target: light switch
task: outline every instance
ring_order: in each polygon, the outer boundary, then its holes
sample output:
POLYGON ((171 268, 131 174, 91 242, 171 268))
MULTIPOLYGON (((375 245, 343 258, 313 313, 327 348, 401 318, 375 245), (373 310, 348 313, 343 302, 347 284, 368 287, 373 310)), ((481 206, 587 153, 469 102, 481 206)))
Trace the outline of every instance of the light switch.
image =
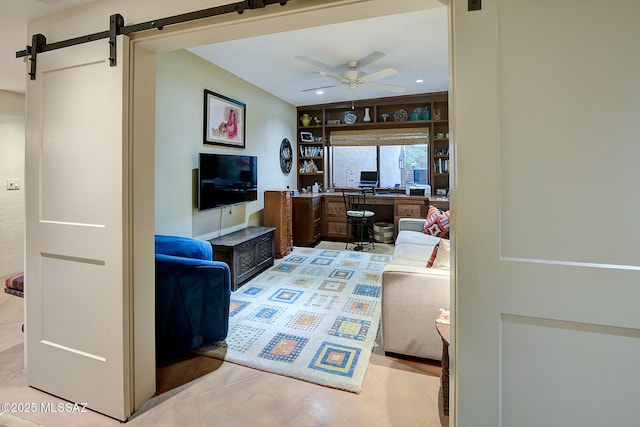
POLYGON ((7 181, 7 190, 20 190, 20 186, 21 184, 20 179, 10 179, 8 180, 7 181))

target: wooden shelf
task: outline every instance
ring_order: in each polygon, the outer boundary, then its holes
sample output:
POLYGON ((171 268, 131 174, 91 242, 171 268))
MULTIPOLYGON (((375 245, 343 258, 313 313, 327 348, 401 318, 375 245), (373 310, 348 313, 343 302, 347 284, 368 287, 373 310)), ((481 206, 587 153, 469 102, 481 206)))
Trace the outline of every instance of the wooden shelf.
MULTIPOLYGON (((429 129, 429 167, 430 177, 429 181, 432 188, 432 194, 437 189, 449 190, 448 173, 442 174, 434 174, 434 161, 442 160, 449 167, 449 155, 440 154, 449 142, 449 138, 435 138, 436 133, 449 134, 448 109, 448 92, 431 93, 381 98, 303 106, 297 108, 297 120, 298 142, 299 146, 309 146, 326 147, 332 131, 380 129, 395 129, 420 127, 429 129), (356 112, 359 121, 353 124, 342 123, 343 113, 350 111, 356 112), (321 121, 321 125, 311 124, 304 127, 300 118, 307 113, 313 119, 317 118, 321 121), (321 138, 321 141, 300 141, 300 132, 310 132, 314 138, 321 138), (401 110, 406 110, 408 117, 406 121, 394 121, 393 115, 401 110), (422 113, 428 106, 431 118, 422 120, 422 113), (365 122, 361 121, 365 114, 365 108, 369 109, 369 114, 372 120, 365 122), (419 115, 419 120, 410 120, 411 116, 416 111, 419 115), (435 111, 439 112, 439 119, 433 119, 435 111), (382 115, 388 115, 387 121, 383 120, 382 115), (332 123, 339 120, 338 124, 332 123)), ((299 148, 297 152, 298 166, 306 160, 322 160, 324 171, 315 173, 303 173, 298 171, 298 188, 304 188, 311 185, 317 181, 322 184, 323 188, 330 188, 329 175, 323 172, 330 170, 329 160, 325 156, 311 157, 301 155, 299 148)))

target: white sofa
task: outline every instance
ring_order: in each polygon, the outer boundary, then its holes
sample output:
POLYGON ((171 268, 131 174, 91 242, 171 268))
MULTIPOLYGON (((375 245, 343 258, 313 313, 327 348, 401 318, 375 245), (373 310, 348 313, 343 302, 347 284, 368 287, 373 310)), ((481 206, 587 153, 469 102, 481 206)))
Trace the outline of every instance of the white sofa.
POLYGON ((440 308, 450 310, 450 260, 449 241, 423 233, 424 220, 404 218, 399 221, 399 231, 395 244, 393 261, 384 267, 382 283, 382 344, 385 352, 407 355, 437 360, 442 360, 442 342, 435 326, 435 318, 440 308), (427 264, 433 252, 434 246, 439 243, 439 248, 433 266, 427 269, 427 264))

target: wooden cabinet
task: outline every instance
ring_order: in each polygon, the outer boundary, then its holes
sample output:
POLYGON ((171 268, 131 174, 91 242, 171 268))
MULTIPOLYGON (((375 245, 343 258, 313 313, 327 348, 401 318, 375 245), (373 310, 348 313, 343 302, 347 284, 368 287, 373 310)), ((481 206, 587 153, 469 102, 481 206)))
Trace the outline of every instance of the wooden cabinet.
POLYGON ((398 217, 409 218, 423 218, 426 214, 426 210, 425 208, 426 200, 425 203, 415 202, 397 202, 395 205, 395 209, 394 216, 398 217))
POLYGON ((264 198, 264 225, 270 227, 275 227, 274 245, 276 258, 281 258, 290 253, 293 247, 292 218, 292 196, 290 190, 283 190, 279 191, 265 191, 264 198))
POLYGON ((438 92, 413 95, 341 102, 297 107, 298 139, 298 189, 303 189, 311 186, 316 182, 326 188, 332 186, 329 173, 331 166, 328 149, 332 132, 340 130, 428 128, 429 140, 429 156, 427 165, 429 169, 429 181, 434 195, 441 193, 447 194, 449 189, 449 172, 450 168, 449 145, 448 92, 438 92), (346 112, 355 113, 358 120, 354 123, 345 123, 346 112), (365 109, 369 110, 370 121, 364 122, 365 109))
POLYGON ((322 207, 322 237, 331 240, 346 240, 348 228, 346 217, 345 207, 342 195, 335 194, 333 195, 326 194, 323 196, 322 207))
POLYGON ((274 227, 249 227, 209 241, 213 249, 213 259, 227 263, 230 267, 231 281, 231 290, 235 291, 244 283, 259 273, 274 265, 274 227))
POLYGON ((429 201, 429 205, 432 205, 441 210, 446 211, 450 209, 449 199, 444 199, 430 198, 429 201))
POLYGON ((320 241, 322 228, 321 225, 322 212, 321 197, 318 193, 318 195, 302 195, 293 197, 293 243, 297 246, 313 246, 320 241))
POLYGON ((427 213, 428 205, 428 199, 421 200, 417 199, 404 201, 400 199, 395 201, 394 206, 394 220, 395 230, 399 229, 398 228, 398 223, 400 218, 425 218, 427 213))

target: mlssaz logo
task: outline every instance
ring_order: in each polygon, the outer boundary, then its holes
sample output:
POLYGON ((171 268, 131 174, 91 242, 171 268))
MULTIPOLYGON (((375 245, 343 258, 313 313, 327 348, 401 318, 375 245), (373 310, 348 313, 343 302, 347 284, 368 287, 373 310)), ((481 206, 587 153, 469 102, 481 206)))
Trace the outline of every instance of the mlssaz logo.
POLYGON ((66 402, 68 403, 61 402, 56 404, 48 402, 50 403, 41 403, 40 412, 53 413, 58 413, 56 412, 65 413, 83 413, 88 412, 87 405, 86 403, 76 403, 66 402))

